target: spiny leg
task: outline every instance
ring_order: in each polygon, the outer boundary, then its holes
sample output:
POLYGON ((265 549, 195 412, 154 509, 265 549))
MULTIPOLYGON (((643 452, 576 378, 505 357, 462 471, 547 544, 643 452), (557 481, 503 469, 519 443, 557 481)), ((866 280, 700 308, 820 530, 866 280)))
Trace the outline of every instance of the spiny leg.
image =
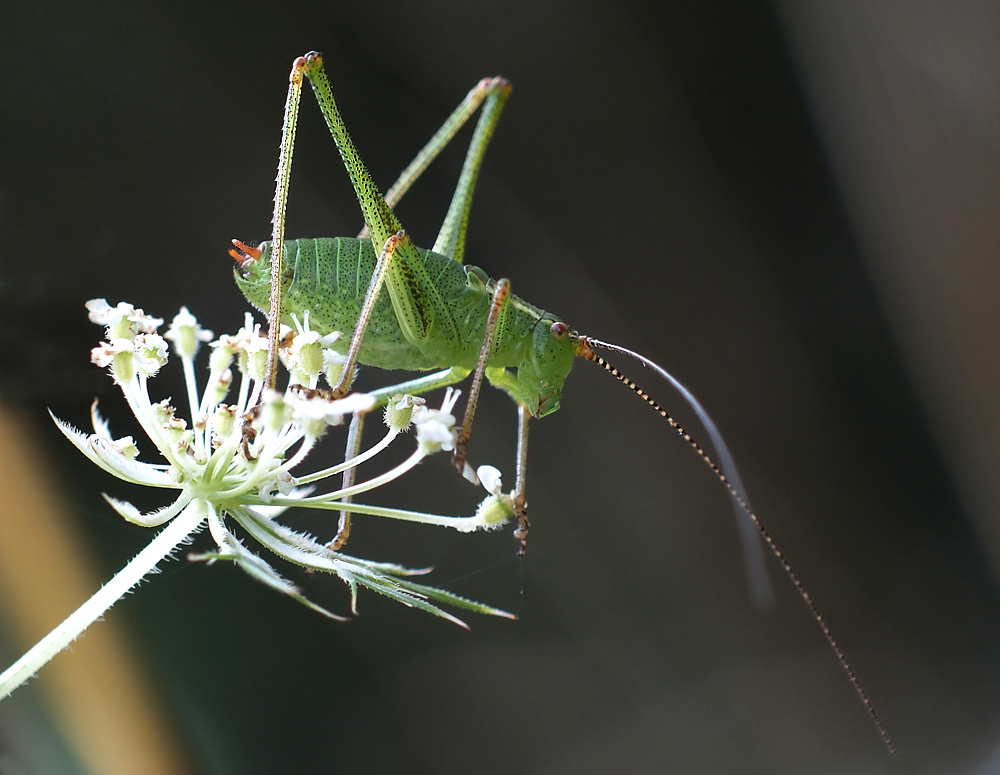
POLYGON ((337 106, 331 85, 323 67, 322 56, 317 52, 311 52, 305 56, 307 75, 325 121, 338 148, 363 213, 373 246, 378 252, 394 234, 398 238, 394 250, 399 259, 388 268, 387 284, 391 302, 402 332, 407 341, 419 348, 429 340, 434 322, 439 330, 433 333, 456 343, 460 340, 455 322, 448 313, 448 307, 417 249, 406 235, 392 210, 376 186, 356 149, 337 106))
POLYGON ((338 108, 329 80, 324 70, 321 53, 313 51, 301 59, 305 73, 308 77, 322 114, 340 153, 358 200, 374 246, 378 251, 390 236, 400 231, 402 227, 372 179, 352 140, 338 108))
POLYGON ((401 231, 387 239, 380 255, 373 273, 351 341, 345 362, 339 378, 330 395, 331 399, 341 398, 347 393, 353 380, 355 367, 365 332, 380 291, 390 267, 391 261, 399 243, 406 238, 405 232, 401 231))
POLYGON ((466 410, 462 426, 458 436, 453 461, 456 468, 460 474, 469 478, 469 468, 466 462, 467 447, 471 432, 477 402, 488 358, 500 333, 503 331, 502 318, 510 297, 510 281, 501 278, 495 285, 485 328, 482 346, 467 400, 466 410))
POLYGON ((282 260, 284 248, 285 216, 302 81, 307 63, 306 58, 300 57, 294 61, 289 78, 289 86, 284 114, 272 223, 273 228, 272 241, 271 290, 268 336, 268 350, 265 375, 265 387, 274 389, 276 384, 281 312, 281 282, 282 260))
POLYGON ((527 464, 528 429, 531 412, 528 406, 523 403, 516 376, 504 368, 494 367, 485 369, 486 379, 496 388, 506 393, 518 405, 518 433, 515 487, 513 491, 515 515, 519 523, 513 534, 521 543, 517 555, 524 556, 529 527, 526 494, 527 464))
MULTIPOLYGON (((345 461, 353 459, 359 455, 365 414, 359 412, 354 414, 349 430, 344 459, 345 461)), ((341 549, 346 543, 350 535, 351 521, 351 513, 345 510, 340 512, 337 532, 334 538, 328 545, 331 550, 336 551, 341 549)), ((356 477, 356 467, 352 466, 343 472, 342 489, 347 490, 354 485, 356 477)), ((348 495, 343 498, 344 503, 350 503, 352 497, 348 495)))
MULTIPOLYGON (((466 369, 454 367, 453 368, 383 388, 368 394, 376 400, 376 406, 384 405, 395 395, 403 394, 416 395, 452 385, 465 379, 470 372, 466 369)), ((349 460, 359 455, 365 414, 356 413, 352 419, 345 451, 345 460, 349 460)), ((350 535, 351 523, 351 512, 343 509, 340 513, 337 532, 334 538, 327 546, 334 551, 340 550, 346 543, 350 535)), ((352 467, 344 471, 342 487, 346 490, 355 484, 356 468, 352 467)), ((349 504, 352 498, 349 494, 343 498, 344 503, 349 504)))
POLYGON ((528 533, 530 525, 527 515, 526 484, 527 470, 527 456, 528 426, 531 415, 527 406, 522 403, 518 403, 518 431, 516 477, 514 496, 515 515, 518 521, 518 526, 514 531, 514 537, 520 541, 520 546, 516 555, 521 556, 525 555, 528 533))
POLYGON ((446 216, 432 250, 462 263, 464 258, 464 252, 469 216, 475 187, 486 151, 512 87, 508 81, 499 77, 481 83, 480 87, 487 83, 489 88, 488 97, 481 114, 467 152, 462 171, 446 216))
MULTIPOLYGON (((464 202, 466 215, 471 204, 471 196, 486 147, 492 134, 507 96, 511 89, 511 83, 500 77, 482 79, 468 94, 402 173, 385 195, 385 200, 390 207, 395 207, 407 191, 452 139, 483 102, 487 101, 469 149, 451 209, 462 209, 454 202, 458 199, 464 202)), ((435 247, 435 251, 461 261, 461 254, 464 250, 464 237, 457 256, 435 247)), ((367 226, 358 234, 359 238, 369 237, 367 226)), ((440 241, 445 232, 444 226, 437 240, 440 241)))
MULTIPOLYGON (((324 117, 342 157, 363 212, 366 223, 374 232, 373 242, 376 249, 381 249, 384 257, 393 235, 397 241, 414 251, 392 211, 376 187, 355 148, 338 109, 318 51, 293 60, 284 115, 273 216, 271 293, 269 319, 268 353, 265 387, 273 388, 276 383, 278 343, 281 315, 281 273, 283 266, 285 218, 292 158, 303 77, 308 77, 324 117)), ((334 392, 340 389, 344 394, 352 376, 354 363, 350 359, 334 392)), ((355 361, 365 326, 358 325, 352 340, 352 349, 355 361)), ((371 285, 380 287, 385 273, 383 268, 382 277, 373 277, 371 285)), ((252 257, 253 252, 233 242, 252 257)), ((374 306, 374 295, 370 304, 365 307, 374 306)), ((243 259, 236 253, 237 261, 243 259)))
MULTIPOLYGON (((293 63, 289 78, 289 85, 284 113, 272 222, 272 253, 271 290, 269 310, 268 348, 263 387, 272 389, 276 387, 281 312, 281 275, 287 198, 302 82, 306 60, 300 56, 293 63)), ((259 404, 247 412, 242 419, 242 447, 244 458, 252 460, 251 446, 256 435, 252 424, 259 410, 259 404)), ((234 245, 245 251, 247 256, 259 258, 259 252, 234 240, 234 245)), ((242 264, 244 259, 234 250, 229 253, 242 264)))

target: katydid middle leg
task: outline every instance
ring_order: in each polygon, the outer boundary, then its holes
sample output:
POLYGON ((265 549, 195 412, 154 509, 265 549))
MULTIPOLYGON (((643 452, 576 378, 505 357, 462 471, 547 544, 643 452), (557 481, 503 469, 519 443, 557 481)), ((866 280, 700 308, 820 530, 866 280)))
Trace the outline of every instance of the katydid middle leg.
MULTIPOLYGON (((417 395, 453 385, 466 379, 470 372, 466 369, 455 367, 369 392, 376 401, 376 406, 384 405, 395 395, 404 394, 417 395)), ((344 459, 351 460, 359 455, 365 414, 357 412, 352 419, 344 459)), ((340 512, 337 533, 327 546, 335 551, 341 549, 349 539, 351 524, 351 513, 349 508, 340 512)), ((343 472, 342 489, 347 490, 354 485, 356 476, 356 467, 352 466, 343 472)), ((351 496, 347 495, 342 499, 347 505, 351 502, 351 496)))
POLYGON ((517 554, 521 557, 525 552, 529 526, 526 493, 528 433, 531 409, 522 401, 516 375, 503 368, 486 368, 485 375, 492 386, 504 392, 518 405, 518 432, 515 487, 513 492, 515 515, 518 521, 518 525, 513 535, 522 543, 517 554))
MULTIPOLYGON (((519 556, 525 553, 529 524, 527 513, 526 489, 528 428, 531 415, 530 409, 521 401, 515 375, 502 368, 486 368, 484 372, 487 379, 493 386, 508 394, 518 407, 518 431, 515 480, 513 495, 515 515, 518 525, 514 532, 514 537, 520 541, 519 556)), ((376 406, 385 405, 393 396, 401 394, 419 395, 456 384, 468 378, 470 371, 459 367, 454 367, 400 383, 374 390, 369 393, 376 401, 376 406)), ((356 458, 360 450, 361 434, 364 415, 359 413, 352 419, 345 460, 356 458)), ((328 545, 331 549, 338 550, 344 546, 350 534, 351 514, 349 507, 341 512, 337 534, 328 545)), ((343 489, 347 489, 354 485, 356 468, 352 467, 344 471, 343 489)), ((344 502, 350 504, 350 496, 344 496, 344 502)))

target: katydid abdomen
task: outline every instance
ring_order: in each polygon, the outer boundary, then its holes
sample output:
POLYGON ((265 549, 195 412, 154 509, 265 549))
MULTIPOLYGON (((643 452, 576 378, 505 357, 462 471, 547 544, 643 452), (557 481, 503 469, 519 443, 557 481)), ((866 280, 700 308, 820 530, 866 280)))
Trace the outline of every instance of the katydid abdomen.
MULTIPOLYGON (((428 250, 417 249, 445 305, 438 313, 450 316, 452 327, 435 320, 426 341, 417 346, 405 337, 386 290, 381 291, 372 312, 358 357, 360 363, 380 368, 418 370, 457 367, 474 370, 482 348, 493 283, 482 270, 428 250)), ((291 326, 293 314, 302 324, 308 315, 309 328, 322 334, 339 331, 345 334, 333 347, 346 353, 378 260, 370 240, 341 237, 285 240, 286 265, 283 272, 282 319, 291 326)), ((544 319, 549 327, 556 318, 513 295, 506 307, 487 364, 491 367, 517 367, 530 358, 533 329, 544 319)), ((255 271, 270 265, 270 242, 261 244, 265 260, 247 267, 246 276, 236 273, 236 281, 249 300, 261 310, 268 310, 271 283, 267 272, 255 271)))

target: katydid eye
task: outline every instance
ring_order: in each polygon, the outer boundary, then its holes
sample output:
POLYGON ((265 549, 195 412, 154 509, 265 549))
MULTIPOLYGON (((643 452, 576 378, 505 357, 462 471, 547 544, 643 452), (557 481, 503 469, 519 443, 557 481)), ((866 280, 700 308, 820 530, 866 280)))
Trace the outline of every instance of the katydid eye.
POLYGON ((569 333, 569 327, 564 323, 560 321, 552 323, 550 330, 552 335, 557 339, 561 341, 565 340, 569 333))

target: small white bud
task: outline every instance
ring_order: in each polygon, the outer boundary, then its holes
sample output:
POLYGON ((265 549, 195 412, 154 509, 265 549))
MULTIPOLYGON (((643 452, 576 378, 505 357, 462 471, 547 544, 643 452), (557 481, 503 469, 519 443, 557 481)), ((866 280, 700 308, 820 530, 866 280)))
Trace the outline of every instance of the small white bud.
POLYGON ((247 357, 247 371, 251 378, 261 382, 265 379, 267 367, 267 359, 268 355, 267 351, 268 343, 266 338, 258 336, 251 336, 246 345, 245 350, 247 357))
POLYGON ((134 339, 135 366, 138 373, 146 377, 154 376, 168 360, 167 352, 168 348, 164 338, 154 333, 149 334, 138 334, 134 339))
POLYGON ((114 440, 110 442, 111 447, 122 456, 128 459, 136 459, 138 455, 138 451, 132 436, 127 436, 120 439, 114 440))
POLYGON ((264 391, 262 406, 262 416, 264 427, 274 433, 279 432, 282 426, 287 422, 292 410, 282 393, 269 389, 264 391))
POLYGON ((215 411, 213 421, 213 429, 215 446, 220 446, 222 442, 232 433, 235 423, 237 407, 231 405, 219 404, 215 411))
POLYGON ((291 355, 294 366, 306 376, 307 380, 317 377, 322 372, 324 365, 324 354, 319 334, 312 331, 307 331, 296 336, 293 340, 291 348, 291 355))
POLYGON ((483 528, 490 529, 499 526, 515 515, 512 497, 505 495, 490 495, 478 506, 476 517, 482 521, 483 528))
POLYGON ((384 420, 387 427, 398 432, 406 431, 411 423, 414 406, 422 406, 426 403, 423 398, 402 394, 398 394, 390 398, 386 406, 384 420))
POLYGON ((176 411, 174 407, 169 404, 170 399, 168 398, 151 405, 154 419, 162 426, 166 426, 172 419, 176 411))
POLYGON ((175 351, 183 358, 193 358, 199 348, 201 342, 209 342, 213 336, 211 331, 203 329, 186 307, 182 307, 173 319, 164 337, 173 342, 175 351))

